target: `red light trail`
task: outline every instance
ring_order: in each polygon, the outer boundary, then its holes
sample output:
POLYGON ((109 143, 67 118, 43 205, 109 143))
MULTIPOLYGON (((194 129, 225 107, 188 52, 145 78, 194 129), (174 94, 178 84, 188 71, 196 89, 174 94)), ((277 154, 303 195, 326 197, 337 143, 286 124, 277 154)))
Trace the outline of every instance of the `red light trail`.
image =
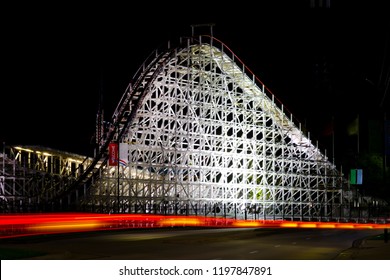
POLYGON ((78 232, 113 230, 139 228, 201 227, 205 227, 222 228, 226 227, 265 228, 307 228, 330 229, 383 229, 390 228, 390 223, 357 223, 298 221, 276 220, 240 220, 229 218, 216 217, 163 215, 141 214, 107 214, 85 213, 52 213, 50 214, 8 214, 0 215, 0 239, 9 238, 38 235, 78 232))

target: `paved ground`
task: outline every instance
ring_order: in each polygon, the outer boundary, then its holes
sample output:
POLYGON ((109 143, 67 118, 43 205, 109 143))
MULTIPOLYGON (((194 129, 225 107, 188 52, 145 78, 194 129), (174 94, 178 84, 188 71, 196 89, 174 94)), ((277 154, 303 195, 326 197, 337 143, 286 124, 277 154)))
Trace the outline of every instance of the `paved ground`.
POLYGON ((342 260, 354 260, 352 259, 361 260, 375 260, 379 259, 384 260, 390 260, 390 239, 386 243, 383 235, 375 237, 371 236, 364 239, 355 240, 350 248, 346 250, 339 254, 339 256, 335 259, 342 260))
MULTIPOLYGON (((353 241, 350 248, 344 250, 335 257, 333 255, 332 259, 341 260, 390 260, 390 240, 386 242, 383 233, 379 232, 379 234, 372 235, 353 241)), ((0 250, 0 259, 69 259, 73 256, 66 255, 67 251, 63 251, 49 254, 43 253, 39 253, 38 247, 36 245, 28 250, 26 247, 23 251, 20 246, 15 247, 11 246, 3 246, 0 250)), ((88 256, 78 256, 83 259, 88 259, 88 256)), ((34 244, 34 239, 28 241, 33 244, 34 244)), ((40 249, 44 251, 44 247, 40 249)))

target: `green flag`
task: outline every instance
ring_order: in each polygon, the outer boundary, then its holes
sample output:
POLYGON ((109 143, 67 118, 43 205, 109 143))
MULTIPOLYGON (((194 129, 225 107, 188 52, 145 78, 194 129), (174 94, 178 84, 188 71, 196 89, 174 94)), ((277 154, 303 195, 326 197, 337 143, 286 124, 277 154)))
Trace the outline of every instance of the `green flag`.
POLYGON ((348 125, 347 130, 348 135, 358 135, 359 133, 359 116, 358 116, 348 125))

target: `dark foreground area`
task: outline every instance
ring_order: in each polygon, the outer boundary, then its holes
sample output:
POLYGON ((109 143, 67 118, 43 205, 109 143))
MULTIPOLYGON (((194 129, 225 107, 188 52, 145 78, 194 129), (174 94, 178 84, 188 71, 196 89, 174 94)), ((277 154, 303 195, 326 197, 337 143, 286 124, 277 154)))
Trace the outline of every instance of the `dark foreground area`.
POLYGON ((50 260, 54 259, 61 260, 113 260, 134 259, 143 260, 162 259, 185 260, 230 259, 309 260, 332 260, 353 259, 368 260, 373 259, 390 260, 390 243, 384 240, 384 230, 378 230, 302 229, 279 229, 227 228, 221 229, 179 228, 174 227, 162 229, 136 229, 98 232, 78 233, 44 235, 0 240, 0 259, 5 260, 50 260))

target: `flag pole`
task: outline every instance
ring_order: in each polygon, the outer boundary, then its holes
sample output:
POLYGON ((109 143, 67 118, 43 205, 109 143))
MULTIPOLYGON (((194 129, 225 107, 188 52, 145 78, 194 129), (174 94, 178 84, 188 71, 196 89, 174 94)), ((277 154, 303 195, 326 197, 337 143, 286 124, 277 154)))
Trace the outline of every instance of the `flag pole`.
POLYGON ((360 117, 358 113, 357 118, 357 153, 359 157, 360 149, 360 138, 359 140, 360 136, 360 117))
POLYGON ((332 152, 333 162, 335 162, 335 136, 334 129, 335 131, 334 126, 334 116, 332 116, 332 120, 331 124, 332 130, 332 152))
POLYGON ((384 186, 386 186, 387 172, 386 173, 387 163, 387 145, 388 145, 386 137, 387 135, 387 119, 386 112, 384 112, 384 141, 385 141, 384 145, 383 164, 383 178, 384 186))

